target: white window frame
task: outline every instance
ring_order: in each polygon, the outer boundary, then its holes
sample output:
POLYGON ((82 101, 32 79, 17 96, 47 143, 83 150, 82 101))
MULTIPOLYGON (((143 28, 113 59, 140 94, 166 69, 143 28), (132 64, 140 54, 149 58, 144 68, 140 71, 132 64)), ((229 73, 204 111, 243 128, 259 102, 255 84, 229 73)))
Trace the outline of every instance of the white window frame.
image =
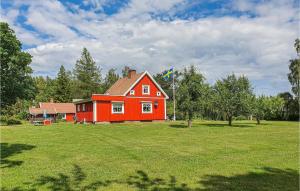
POLYGON ((80 112, 80 104, 78 104, 77 107, 77 111, 80 112))
POLYGON ((112 114, 124 114, 124 102, 113 101, 112 104, 111 110, 112 114), (113 108, 114 108, 114 104, 122 104, 122 111, 120 112, 115 112, 113 108))
POLYGON ((66 119, 66 113, 62 113, 62 119, 66 119))
POLYGON ((134 95, 135 94, 135 90, 130 90, 130 95, 134 95))
POLYGON ((142 85, 142 94, 145 95, 150 95, 150 85, 142 85), (148 87, 148 93, 144 93, 144 88, 147 87, 148 87))
POLYGON ((82 105, 82 111, 85 112, 86 111, 86 107, 85 106, 87 105, 83 104, 82 105))
POLYGON ((152 111, 153 105, 152 107, 152 102, 142 102, 142 113, 149 114, 147 113, 152 113, 153 109, 152 111), (150 104, 150 111, 144 111, 144 109, 143 109, 145 104, 150 104))
POLYGON ((161 92, 159 91, 157 91, 157 96, 161 96, 161 92))

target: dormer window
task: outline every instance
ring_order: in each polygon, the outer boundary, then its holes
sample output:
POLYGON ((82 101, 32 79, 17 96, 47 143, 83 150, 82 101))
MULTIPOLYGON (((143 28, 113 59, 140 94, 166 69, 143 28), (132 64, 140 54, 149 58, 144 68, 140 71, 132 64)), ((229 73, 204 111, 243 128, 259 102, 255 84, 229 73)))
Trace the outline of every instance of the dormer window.
POLYGON ((150 86, 148 85, 142 85, 142 94, 145 95, 149 95, 150 93, 150 86))
POLYGON ((159 91, 157 91, 157 96, 161 96, 161 92, 159 91))
POLYGON ((135 91, 134 90, 130 90, 130 95, 134 95, 135 93, 135 91))

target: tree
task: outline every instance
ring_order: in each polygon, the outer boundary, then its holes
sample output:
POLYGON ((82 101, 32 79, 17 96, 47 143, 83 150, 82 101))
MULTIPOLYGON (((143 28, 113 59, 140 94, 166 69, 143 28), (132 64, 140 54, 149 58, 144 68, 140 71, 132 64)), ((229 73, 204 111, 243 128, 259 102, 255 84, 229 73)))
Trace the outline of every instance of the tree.
POLYGON ((219 112, 223 112, 226 116, 228 120, 230 127, 232 124, 232 120, 234 116, 249 114, 251 110, 252 106, 253 97, 252 88, 250 82, 246 77, 242 76, 238 78, 233 74, 222 80, 217 81, 214 87, 214 96, 213 100, 216 108, 218 108, 219 112))
POLYGON ((260 120, 264 119, 265 114, 267 109, 266 100, 267 98, 264 96, 260 96, 254 99, 253 109, 253 113, 256 119, 258 125, 260 124, 260 120))
POLYGON ((130 67, 126 66, 122 69, 122 76, 123 78, 128 76, 128 73, 130 69, 130 67))
MULTIPOLYGON (((173 100, 172 92, 173 78, 164 79, 163 74, 164 72, 160 73, 158 73, 155 75, 153 77, 158 84, 160 84, 161 87, 170 98, 170 100, 173 100)), ((174 71, 173 76, 174 74, 174 79, 175 89, 179 88, 178 87, 181 75, 181 73, 177 71, 174 71)))
POLYGON ((297 38, 294 45, 298 55, 298 58, 290 60, 290 66, 289 64, 290 73, 288 74, 288 78, 292 86, 292 91, 295 95, 299 102, 300 96, 299 98, 300 90, 300 54, 300 40, 298 39, 297 38))
POLYGON ((194 66, 191 66, 189 69, 185 68, 183 73, 182 80, 180 81, 176 96, 177 96, 177 101, 178 109, 186 115, 188 119, 188 127, 192 127, 192 120, 195 115, 197 113, 202 111, 205 105, 205 101, 207 96, 208 89, 208 85, 204 83, 205 78, 204 77, 201 73, 197 73, 197 72, 194 66))
POLYGON ((1 67, 0 71, 1 81, 1 88, 0 92, 1 100, 1 108, 5 109, 4 108, 17 102, 17 98, 22 99, 32 99, 35 95, 35 88, 33 80, 31 76, 32 70, 30 66, 32 56, 28 53, 21 50, 21 42, 17 38, 14 32, 7 23, 0 22, 0 51, 1 67))
POLYGON ((289 120, 290 116, 292 113, 291 114, 292 109, 291 105, 293 104, 293 96, 288 92, 282 92, 284 93, 280 93, 279 92, 278 97, 280 97, 284 100, 284 104, 282 112, 281 119, 285 120, 289 120))
POLYGON ((116 81, 120 79, 119 75, 115 72, 117 70, 113 69, 110 69, 107 74, 104 80, 103 87, 103 92, 104 92, 110 88, 116 81))
POLYGON ((284 99, 278 96, 270 96, 265 100, 266 110, 265 115, 265 119, 272 120, 276 120, 280 119, 284 105, 284 99))
POLYGON ((57 102, 69 102, 72 100, 71 91, 71 85, 70 81, 71 81, 70 77, 68 73, 65 69, 63 65, 61 65, 60 69, 57 75, 57 77, 55 81, 55 85, 54 90, 55 88, 54 100, 57 102))
POLYGON ((74 71, 74 74, 77 86, 76 96, 80 98, 88 98, 94 93, 100 93, 102 92, 101 85, 101 71, 99 67, 97 66, 95 62, 86 48, 83 48, 83 51, 81 57, 76 63, 74 71))
POLYGON ((51 77, 46 76, 46 78, 42 77, 43 76, 39 76, 34 78, 34 82, 37 89, 37 93, 35 97, 36 104, 40 102, 48 102, 52 99, 54 98, 55 94, 55 80, 50 78, 51 77))

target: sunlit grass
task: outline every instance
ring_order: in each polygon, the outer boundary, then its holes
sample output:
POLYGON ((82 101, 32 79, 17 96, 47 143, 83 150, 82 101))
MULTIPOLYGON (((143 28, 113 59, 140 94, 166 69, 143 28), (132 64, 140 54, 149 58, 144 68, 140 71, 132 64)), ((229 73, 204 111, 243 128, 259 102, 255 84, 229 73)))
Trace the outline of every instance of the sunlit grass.
MULTIPOLYGON (((34 126, 29 124, 7 127, 0 127, 1 133, 1 180, 2 186, 10 189, 18 187, 23 189, 32 187, 32 184, 39 182, 38 190, 48 189, 53 190, 50 186, 53 182, 39 183, 42 176, 59 177, 60 172, 71 179, 75 164, 84 173, 85 177, 80 184, 85 185, 99 181, 111 181, 111 183, 97 187, 100 190, 135 190, 140 187, 129 183, 130 176, 137 175, 136 179, 144 175, 138 172, 144 173, 151 178, 157 178, 164 179, 165 183, 158 183, 158 186, 167 187, 170 176, 174 176, 178 184, 185 183, 190 188, 195 188, 211 190, 218 190, 218 183, 229 182, 228 189, 234 189, 239 190, 250 185, 254 188, 267 187, 263 190, 280 190, 277 179, 286 182, 286 190, 293 190, 298 183, 299 131, 298 122, 274 122, 262 121, 262 125, 256 125, 254 121, 234 121, 234 127, 229 127, 226 122, 204 121, 195 121, 192 128, 186 128, 186 122, 177 122, 129 123, 94 125, 76 125, 68 123, 61 123, 48 126, 34 126), (252 173, 258 174, 256 179, 252 173), (215 181, 214 176, 220 177, 215 181)), ((70 180, 69 185, 74 186, 78 185, 70 180)))

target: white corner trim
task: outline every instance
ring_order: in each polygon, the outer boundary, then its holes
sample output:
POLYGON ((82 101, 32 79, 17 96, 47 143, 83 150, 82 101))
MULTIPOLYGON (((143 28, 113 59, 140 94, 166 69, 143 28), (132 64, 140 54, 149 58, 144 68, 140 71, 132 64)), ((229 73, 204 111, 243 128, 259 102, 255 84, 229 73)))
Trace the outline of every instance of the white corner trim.
POLYGON ((165 116, 165 120, 167 120, 167 116, 166 103, 166 99, 164 99, 164 110, 165 116))
POLYGON ((97 101, 93 101, 93 122, 96 122, 97 120, 97 101))
POLYGON ((165 95, 166 99, 169 99, 169 97, 163 90, 160 86, 154 79, 151 74, 147 71, 145 71, 130 87, 123 95, 124 96, 126 96, 129 91, 145 76, 147 74, 157 87, 161 92, 165 95))

